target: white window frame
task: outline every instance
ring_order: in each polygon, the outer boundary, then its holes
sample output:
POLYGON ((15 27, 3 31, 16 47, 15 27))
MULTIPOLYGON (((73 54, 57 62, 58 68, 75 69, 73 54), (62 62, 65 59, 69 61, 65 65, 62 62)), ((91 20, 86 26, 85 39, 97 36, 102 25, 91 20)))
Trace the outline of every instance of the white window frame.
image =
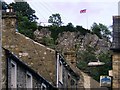
POLYGON ((15 69, 14 78, 12 78, 12 73, 13 75, 12 70, 12 68, 11 71, 11 84, 14 83, 14 86, 11 86, 11 88, 17 88, 17 66, 16 62, 10 59, 11 60, 11 69, 12 67, 13 64, 15 69))
POLYGON ((32 89, 33 87, 33 78, 31 73, 27 71, 26 74, 26 88, 32 89), (31 81, 30 82, 30 86, 27 86, 27 77, 30 76, 31 81))
POLYGON ((61 61, 59 61, 59 83, 60 81, 63 85, 63 65, 61 61))
POLYGON ((47 88, 45 84, 43 82, 41 85, 41 90, 43 90, 43 86, 45 89, 47 88))

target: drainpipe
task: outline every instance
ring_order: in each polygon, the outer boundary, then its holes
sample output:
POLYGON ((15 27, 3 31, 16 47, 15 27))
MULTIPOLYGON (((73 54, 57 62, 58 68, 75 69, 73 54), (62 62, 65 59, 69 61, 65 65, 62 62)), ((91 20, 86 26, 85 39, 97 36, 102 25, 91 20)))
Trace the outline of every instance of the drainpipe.
POLYGON ((56 83, 58 89, 59 84, 58 86, 59 79, 58 81, 59 77, 59 53, 57 53, 57 82, 56 83))
POLYGON ((1 19, 2 15, 2 3, 0 3, 0 90, 2 90, 2 17, 1 19))

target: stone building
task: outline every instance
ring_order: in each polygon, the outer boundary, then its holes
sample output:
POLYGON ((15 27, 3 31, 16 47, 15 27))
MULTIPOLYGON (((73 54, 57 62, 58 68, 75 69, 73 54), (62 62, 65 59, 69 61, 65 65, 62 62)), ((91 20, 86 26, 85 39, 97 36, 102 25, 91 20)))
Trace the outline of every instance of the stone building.
POLYGON ((113 72, 113 82, 112 87, 115 88, 120 88, 120 16, 113 16, 113 41, 111 50, 113 51, 112 60, 113 71, 112 69, 113 72))
POLYGON ((19 59, 18 57, 17 57, 8 50, 4 49, 6 58, 6 75, 7 73, 6 80, 4 82, 6 86, 2 87, 5 88, 3 87, 10 88, 29 88, 27 89, 33 88, 37 88, 45 90, 43 89, 48 88, 51 90, 55 89, 55 87, 53 86, 46 80, 41 76, 38 74, 32 69, 20 60, 19 59))
POLYGON ((80 88, 84 85, 81 85, 80 73, 77 72, 75 68, 72 68, 71 64, 67 63, 63 56, 59 53, 54 50, 47 47, 34 41, 31 39, 23 35, 16 31, 16 16, 14 12, 3 12, 2 15, 2 52, 2 62, 0 66, 2 65, 2 75, 1 80, 2 78, 1 84, 2 82, 2 88, 39 88, 43 89, 48 88, 52 89, 59 88, 80 88))

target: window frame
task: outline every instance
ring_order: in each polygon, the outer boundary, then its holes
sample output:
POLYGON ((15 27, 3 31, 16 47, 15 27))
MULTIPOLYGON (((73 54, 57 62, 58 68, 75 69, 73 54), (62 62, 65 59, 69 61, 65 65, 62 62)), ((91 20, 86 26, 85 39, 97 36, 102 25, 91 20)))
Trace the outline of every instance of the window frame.
POLYGON ((45 90, 43 88, 44 86, 45 89, 46 90, 47 86, 43 83, 41 85, 41 90, 45 90))
POLYGON ((11 74, 10 72, 11 76, 11 85, 13 80, 14 85, 15 84, 13 87, 13 88, 17 88, 17 63, 11 59, 9 58, 10 59, 11 67, 11 74), (12 73, 13 75, 12 70, 12 65, 14 65, 15 70, 14 81, 12 78, 12 73))
POLYGON ((26 74, 26 88, 33 88, 33 78, 31 73, 27 71, 26 74), (27 79, 29 75, 30 77, 31 81, 30 79, 31 83, 30 86, 31 87, 27 86, 27 79))
POLYGON ((62 85, 63 83, 63 65, 61 61, 59 61, 59 81, 62 85))

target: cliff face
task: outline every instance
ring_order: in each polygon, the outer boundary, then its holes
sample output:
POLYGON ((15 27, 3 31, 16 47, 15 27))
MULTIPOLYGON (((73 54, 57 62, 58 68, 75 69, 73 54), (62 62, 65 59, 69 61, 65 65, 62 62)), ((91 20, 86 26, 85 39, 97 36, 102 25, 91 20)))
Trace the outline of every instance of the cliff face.
MULTIPOLYGON (((110 46, 111 46, 111 42, 106 39, 107 38, 100 39, 97 35, 89 33, 88 33, 85 35, 81 35, 80 32, 71 32, 67 31, 69 32, 64 32, 59 34, 57 40, 54 42, 58 42, 57 43, 55 46, 56 49, 62 52, 71 51, 76 51, 76 50, 78 51, 85 50, 88 46, 96 49, 96 53, 101 52, 107 52, 105 51, 109 50, 110 46)), ((40 30, 37 30, 34 32, 35 38, 36 41, 40 43, 43 43, 43 39, 46 37, 47 38, 52 39, 51 35, 51 31, 50 33, 49 29, 44 28, 40 30)))
POLYGON ((47 29, 44 29, 44 28, 40 30, 37 29, 34 33, 35 37, 35 40, 40 43, 42 43, 42 39, 45 37, 51 38, 50 34, 51 36, 51 32, 47 29))
POLYGON ((97 51, 101 52, 104 52, 108 50, 109 50, 109 49, 111 45, 110 41, 108 41, 104 38, 105 39, 99 39, 99 37, 97 35, 88 33, 84 36, 83 35, 79 35, 81 34, 77 32, 64 32, 61 36, 60 34, 57 40, 58 43, 57 46, 58 47, 64 52, 70 50, 77 50, 79 51, 87 49, 85 48, 89 46, 89 47, 96 48, 96 53, 97 51))

